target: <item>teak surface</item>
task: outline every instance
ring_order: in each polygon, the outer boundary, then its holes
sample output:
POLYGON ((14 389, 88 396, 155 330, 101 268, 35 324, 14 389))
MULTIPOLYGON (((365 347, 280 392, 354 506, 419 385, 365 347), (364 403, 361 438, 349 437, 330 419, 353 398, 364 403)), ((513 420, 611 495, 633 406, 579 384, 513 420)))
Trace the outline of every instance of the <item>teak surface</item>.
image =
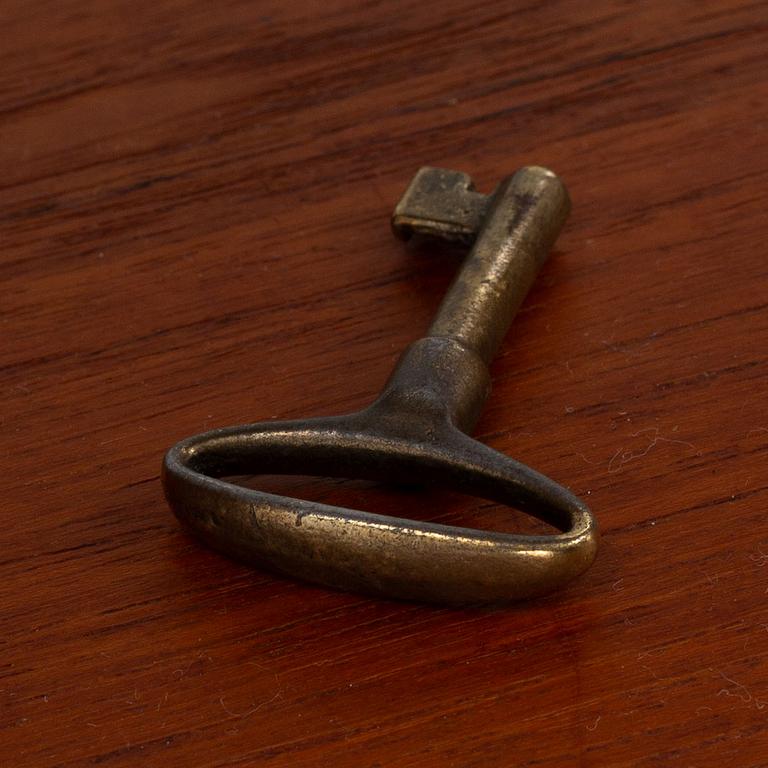
MULTIPOLYGON (((4 0, 0 17, 0 280, 3 490, 0 505, 0 763, 11 766, 547 766, 768 766, 768 531, 766 527, 768 436, 768 274, 765 188, 768 181, 768 7, 753 2, 325 2, 162 0, 4 0), (387 218, 413 172, 424 163, 468 171, 486 192, 503 176, 527 162, 548 165, 564 177, 575 203, 572 216, 493 366, 494 392, 475 435, 565 484, 588 499, 605 532, 597 563, 562 594, 501 610, 446 610, 335 593, 246 568, 204 549, 182 532, 164 505, 158 475, 164 449, 185 435, 243 421, 328 414, 357 408, 374 397, 403 347, 424 331, 456 265, 454 253, 408 249, 391 236, 387 218)), ((480 500, 349 483, 266 479, 268 486, 377 511, 483 526, 519 524, 519 519, 480 500)))

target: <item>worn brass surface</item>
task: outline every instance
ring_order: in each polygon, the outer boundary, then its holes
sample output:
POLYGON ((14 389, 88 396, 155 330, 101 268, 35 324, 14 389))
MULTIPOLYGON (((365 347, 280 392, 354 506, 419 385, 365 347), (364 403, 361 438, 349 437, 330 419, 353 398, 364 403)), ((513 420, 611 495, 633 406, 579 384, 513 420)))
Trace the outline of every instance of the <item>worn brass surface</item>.
POLYGON ((395 210, 391 225, 403 239, 415 233, 473 245, 441 305, 427 335, 407 348, 377 401, 363 411, 333 418, 258 423, 216 430, 184 440, 168 451, 163 466, 163 482, 168 502, 181 522, 204 541, 227 554, 292 575, 335 587, 400 598, 452 604, 516 600, 541 595, 560 587, 587 569, 597 554, 598 528, 586 504, 552 480, 469 437, 490 389, 487 367, 563 225, 571 204, 561 180, 543 167, 526 167, 504 180, 490 197, 477 193, 467 175, 442 169, 421 168, 395 210), (512 506, 554 525, 561 533, 549 536, 504 534, 383 516, 259 492, 220 479, 232 475, 265 473, 315 475, 441 485, 512 506))

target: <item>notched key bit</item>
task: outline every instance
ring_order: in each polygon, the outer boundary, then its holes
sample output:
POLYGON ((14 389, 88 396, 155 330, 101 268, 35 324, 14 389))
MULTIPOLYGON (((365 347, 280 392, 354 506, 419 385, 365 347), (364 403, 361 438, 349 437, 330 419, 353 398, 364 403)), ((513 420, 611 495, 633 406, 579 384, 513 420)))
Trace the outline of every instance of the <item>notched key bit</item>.
POLYGON ((181 522, 201 539, 227 554, 298 577, 335 587, 399 598, 454 604, 507 601, 537 596, 561 587, 591 565, 598 546, 598 526, 584 503, 552 480, 469 437, 490 389, 488 365, 568 215, 570 204, 564 185, 551 171, 529 166, 502 181, 491 196, 479 194, 466 174, 435 168, 421 168, 393 212, 393 231, 406 239, 414 234, 473 245, 425 337, 408 346, 379 397, 369 407, 350 415, 297 421, 263 422, 216 430, 181 441, 166 454, 162 477, 168 502, 181 522), (561 532, 548 536, 489 532, 379 515, 264 493, 225 482, 225 476, 260 473, 318 475, 440 485, 509 505, 548 522, 561 532))
POLYGON ((429 238, 440 239, 471 245, 475 239, 486 213, 490 198, 476 191, 470 177, 466 173, 424 166, 417 172, 394 211, 392 225, 395 234, 406 241, 416 234, 429 238))

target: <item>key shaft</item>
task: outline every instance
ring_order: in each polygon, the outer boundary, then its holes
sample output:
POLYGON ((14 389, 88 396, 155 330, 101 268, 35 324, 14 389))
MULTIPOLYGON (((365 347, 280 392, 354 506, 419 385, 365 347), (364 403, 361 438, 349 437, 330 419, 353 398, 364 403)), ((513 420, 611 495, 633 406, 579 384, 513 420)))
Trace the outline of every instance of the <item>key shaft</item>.
POLYGON ((566 189, 558 177, 549 170, 539 167, 526 167, 504 180, 493 194, 488 211, 472 248, 460 269, 439 308, 427 335, 454 339, 476 352, 486 364, 490 363, 556 239, 569 213, 570 203, 566 189))
POLYGON ((467 174, 433 168, 423 168, 417 173, 397 207, 392 221, 395 232, 406 239, 414 235, 473 244, 440 306, 426 336, 411 344, 404 352, 380 399, 385 411, 397 400, 397 407, 418 414, 428 410, 445 412, 449 420, 464 432, 471 433, 490 390, 489 365, 567 218, 571 205, 565 186, 553 172, 539 166, 528 166, 505 178, 490 197, 477 193, 467 174))

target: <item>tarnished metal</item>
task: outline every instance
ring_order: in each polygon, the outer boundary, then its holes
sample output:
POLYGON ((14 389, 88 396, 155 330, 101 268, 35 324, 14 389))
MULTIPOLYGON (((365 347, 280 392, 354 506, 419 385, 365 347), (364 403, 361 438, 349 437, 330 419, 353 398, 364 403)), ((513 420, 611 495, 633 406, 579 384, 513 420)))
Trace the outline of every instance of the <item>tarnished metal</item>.
POLYGON ((395 232, 406 239, 415 233, 473 245, 425 337, 408 346, 376 402, 360 412, 331 418, 264 422, 216 430, 181 441, 166 454, 162 477, 168 502, 182 523, 205 542, 232 556, 300 578, 340 588, 400 598, 448 604, 507 601, 533 597, 557 589, 584 571, 594 559, 598 542, 597 526, 586 504, 552 480, 469 437, 489 391, 489 364, 568 215, 570 204, 565 187, 553 173, 541 167, 526 167, 504 180, 490 197, 476 192, 468 175, 427 167, 418 172, 395 211, 392 222, 395 232), (497 533, 384 516, 259 492, 222 480, 229 475, 282 473, 370 479, 403 483, 436 484, 510 505, 553 525, 561 532, 552 536, 497 533))

